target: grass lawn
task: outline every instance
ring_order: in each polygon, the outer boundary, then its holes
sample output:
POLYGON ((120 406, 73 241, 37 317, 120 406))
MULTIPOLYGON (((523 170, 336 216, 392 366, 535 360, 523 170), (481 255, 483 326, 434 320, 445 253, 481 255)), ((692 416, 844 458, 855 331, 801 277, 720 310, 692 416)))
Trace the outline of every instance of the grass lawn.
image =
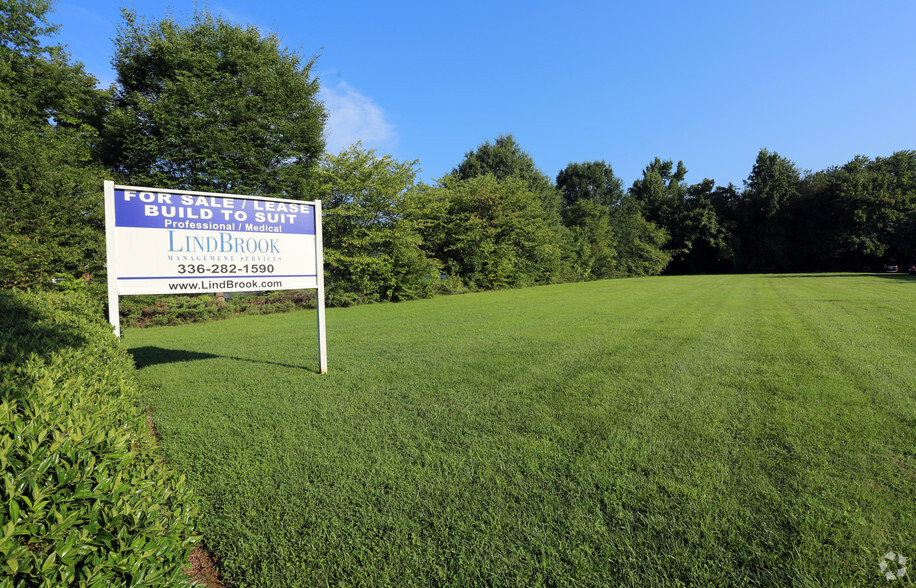
POLYGON ((205 542, 220 556, 227 577, 241 586, 607 586, 700 586, 886 586, 877 563, 890 550, 916 559, 916 277, 859 275, 658 277, 551 286, 327 311, 330 374, 318 375, 314 311, 240 318, 223 322, 125 331, 124 342, 131 349, 171 465, 186 474, 203 502, 205 542))

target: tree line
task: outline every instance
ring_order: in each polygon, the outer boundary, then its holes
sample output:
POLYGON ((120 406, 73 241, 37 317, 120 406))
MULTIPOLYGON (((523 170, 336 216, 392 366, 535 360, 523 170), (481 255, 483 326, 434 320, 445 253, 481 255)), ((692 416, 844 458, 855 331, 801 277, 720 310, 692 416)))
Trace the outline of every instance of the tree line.
POLYGON ((234 24, 199 8, 188 21, 146 21, 132 10, 123 8, 112 60, 118 79, 105 91, 58 45, 43 44, 57 28, 49 23, 50 3, 43 0, 3 0, 0 28, 0 133, 0 286, 37 288, 54 276, 92 276, 96 288, 104 286, 104 222, 101 187, 103 178, 136 186, 323 200, 327 297, 335 304, 409 299, 450 292, 668 273, 878 271, 883 261, 907 262, 916 250, 916 151, 902 151, 874 159, 863 157, 817 172, 806 172, 778 153, 761 149, 742 188, 708 179, 688 185, 684 162, 654 159, 628 188, 605 161, 572 162, 554 177, 544 174, 511 135, 502 135, 471 149, 452 171, 430 184, 417 181, 419 161, 402 162, 357 144, 336 154, 325 152, 324 130, 327 112, 318 97, 319 79, 312 73, 317 57, 305 58, 280 46, 278 39, 253 27, 234 24))

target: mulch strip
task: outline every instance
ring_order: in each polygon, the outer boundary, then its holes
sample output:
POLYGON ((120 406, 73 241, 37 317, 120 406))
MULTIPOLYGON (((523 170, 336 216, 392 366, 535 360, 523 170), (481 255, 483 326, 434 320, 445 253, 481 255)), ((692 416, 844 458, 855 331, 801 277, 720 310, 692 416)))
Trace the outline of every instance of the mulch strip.
POLYGON ((227 588, 220 580, 220 573, 218 565, 218 561, 207 549, 203 544, 198 544, 192 551, 189 556, 190 567, 185 569, 185 573, 192 580, 208 588, 227 588))

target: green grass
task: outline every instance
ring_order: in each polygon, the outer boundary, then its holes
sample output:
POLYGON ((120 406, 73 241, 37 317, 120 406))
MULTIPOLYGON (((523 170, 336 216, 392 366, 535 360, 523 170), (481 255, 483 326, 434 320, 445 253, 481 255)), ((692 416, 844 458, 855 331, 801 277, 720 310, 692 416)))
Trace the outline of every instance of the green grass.
POLYGON ((171 465, 185 474, 203 500, 205 540, 221 558, 227 576, 242 586, 407 585, 458 586, 884 585, 877 559, 889 550, 916 558, 916 280, 903 275, 661 277, 542 287, 327 311, 330 374, 318 376, 314 311, 125 332, 171 465))

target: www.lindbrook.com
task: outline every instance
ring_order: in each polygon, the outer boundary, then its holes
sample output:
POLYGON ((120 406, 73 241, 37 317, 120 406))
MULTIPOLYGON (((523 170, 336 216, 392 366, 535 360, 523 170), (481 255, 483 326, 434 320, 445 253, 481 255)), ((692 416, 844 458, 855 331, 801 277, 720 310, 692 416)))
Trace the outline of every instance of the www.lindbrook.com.
POLYGON ((202 280, 199 282, 193 282, 171 283, 168 286, 170 290, 175 291, 219 291, 233 289, 249 289, 253 290, 268 289, 279 289, 283 287, 283 281, 258 281, 254 280, 246 281, 228 279, 219 281, 210 281, 202 280))

